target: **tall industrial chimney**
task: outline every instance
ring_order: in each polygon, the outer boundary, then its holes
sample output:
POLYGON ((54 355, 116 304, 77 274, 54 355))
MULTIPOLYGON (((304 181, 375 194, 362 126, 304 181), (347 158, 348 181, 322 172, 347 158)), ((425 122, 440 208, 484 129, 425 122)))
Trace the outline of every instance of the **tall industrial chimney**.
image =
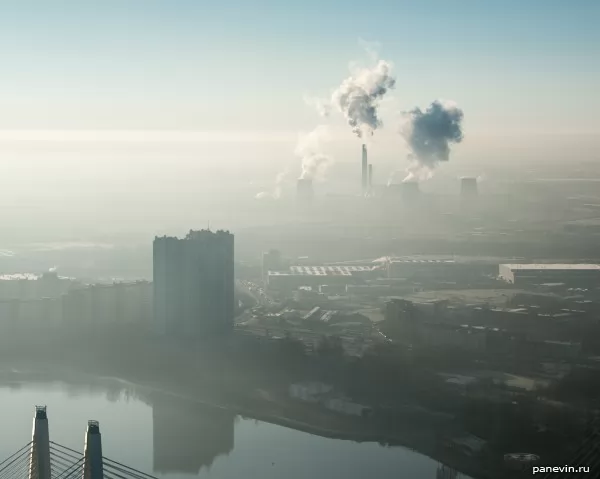
POLYGON ((370 164, 368 166, 368 186, 369 192, 372 192, 373 178, 373 166, 374 165, 370 164))
POLYGON ((364 196, 367 192, 368 188, 368 166, 367 153, 367 149, 365 144, 363 144, 362 147, 362 192, 364 196))

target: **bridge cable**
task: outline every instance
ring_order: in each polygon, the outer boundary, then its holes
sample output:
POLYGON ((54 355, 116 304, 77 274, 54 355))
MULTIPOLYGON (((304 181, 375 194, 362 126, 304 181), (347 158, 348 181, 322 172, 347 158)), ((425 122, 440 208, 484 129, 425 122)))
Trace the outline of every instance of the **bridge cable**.
MULTIPOLYGON (((16 455, 14 454, 10 457, 13 458, 11 462, 8 462, 1 470, 0 468, 0 473, 4 472, 5 471, 11 466, 17 462, 23 460, 27 461, 29 458, 30 454, 30 450, 24 450, 18 457, 13 457, 16 455)), ((5 461, 4 460, 3 464, 7 462, 5 461)))
MULTIPOLYGON (((114 474, 120 477, 124 477, 121 475, 124 475, 129 478, 134 479, 145 479, 146 476, 153 477, 139 471, 142 475, 138 474, 136 470, 129 471, 125 469, 106 462, 103 462, 104 470, 112 474, 114 474)), ((131 467, 127 469, 132 469, 131 467)))
POLYGON ((84 455, 80 455, 76 457, 71 455, 66 454, 60 451, 58 451, 51 449, 50 451, 51 455, 60 458, 69 462, 71 462, 79 460, 84 455))
POLYGON ((130 474, 151 479, 157 479, 156 477, 128 466, 119 462, 106 457, 103 457, 104 464, 107 465, 107 464, 111 467, 116 468, 120 467, 126 470, 130 474))
POLYGON ((76 472, 79 474, 81 473, 80 465, 81 467, 83 464, 83 458, 82 456, 79 460, 74 463, 68 468, 60 473, 55 479, 66 479, 72 476, 73 473, 76 472))
POLYGON ((116 476, 119 479, 129 479, 134 478, 137 476, 129 475, 122 475, 114 469, 110 468, 111 467, 107 468, 105 464, 104 467, 104 473, 116 476))
MULTIPOLYGON (((15 456, 22 452, 24 449, 28 448, 32 445, 32 441, 31 441, 9 457, 4 460, 5 461, 0 462, 0 467, 2 466, 11 459, 15 456)), ((0 470, 1 472, 1 468, 0 470)))
POLYGON ((28 473, 30 468, 29 457, 25 456, 18 461, 13 461, 10 466, 3 469, 3 475, 1 476, 3 479, 8 478, 13 478, 19 471, 28 473))
POLYGON ((71 453, 72 453, 78 457, 82 456, 82 455, 81 451, 78 451, 68 447, 60 444, 53 441, 49 441, 51 446, 55 446, 59 448, 63 449, 71 453))
POLYGON ((67 458, 73 460, 77 460, 84 456, 83 455, 83 454, 74 455, 74 454, 51 447, 50 449, 50 453, 56 455, 60 457, 67 458))

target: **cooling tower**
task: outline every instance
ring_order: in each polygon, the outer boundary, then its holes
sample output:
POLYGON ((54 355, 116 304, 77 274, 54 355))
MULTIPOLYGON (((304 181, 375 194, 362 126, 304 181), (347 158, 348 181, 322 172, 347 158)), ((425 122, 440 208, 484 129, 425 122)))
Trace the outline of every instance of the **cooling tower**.
POLYGON ((478 195, 478 187, 477 178, 473 177, 462 177, 461 180, 461 188, 460 192, 461 196, 466 197, 470 197, 478 195))
POLYGON ((312 180, 310 179, 306 179, 300 178, 297 182, 297 190, 296 194, 297 196, 297 200, 302 203, 307 203, 312 202, 314 194, 312 180))

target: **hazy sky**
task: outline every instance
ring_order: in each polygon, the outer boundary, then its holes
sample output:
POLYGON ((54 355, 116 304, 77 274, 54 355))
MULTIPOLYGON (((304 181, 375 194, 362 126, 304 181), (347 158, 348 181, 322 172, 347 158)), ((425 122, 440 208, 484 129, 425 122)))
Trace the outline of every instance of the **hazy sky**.
MULTIPOLYGON (((452 149, 450 164, 439 167, 435 178, 487 174, 490 166, 510 164, 519 169, 529 160, 597 160, 600 107, 600 0, 366 0, 247 1, 243 0, 14 0, 0 2, 0 234, 50 231, 71 238, 81 234, 84 221, 91 228, 125 229, 142 220, 151 231, 172 223, 187 227, 214 220, 218 201, 227 214, 236 212, 232 200, 246 202, 259 192, 272 190, 277 174, 289 170, 286 187, 292 193, 301 162, 294 154, 298 132, 309 131, 323 121, 303 100, 306 95, 326 97, 348 76, 351 62, 367 65, 373 61, 359 40, 379 43, 379 57, 392 63, 397 83, 379 111, 385 125, 369 148, 376 183, 385 183, 393 172, 407 168, 406 149, 398 130, 400 112, 441 98, 456 101, 464 111, 464 141, 452 149)), ((339 113, 331 117, 332 141, 327 147, 336 162, 322 191, 345 187, 352 192, 358 192, 360 145, 339 113)))
POLYGON ((394 124, 395 112, 439 98, 455 99, 465 111, 466 129, 472 135, 500 135, 527 132, 593 133, 600 131, 600 97, 597 86, 600 82, 600 2, 596 0, 507 0, 499 1, 459 0, 383 1, 323 0, 281 1, 127 0, 77 1, 19 0, 0 3, 0 41, 3 49, 0 64, 0 130, 92 129, 164 129, 233 132, 292 132, 313 127, 318 118, 303 102, 303 94, 327 95, 348 73, 349 61, 369 61, 359 45, 359 38, 381 43, 380 56, 393 62, 398 85, 382 116, 389 126, 394 124))

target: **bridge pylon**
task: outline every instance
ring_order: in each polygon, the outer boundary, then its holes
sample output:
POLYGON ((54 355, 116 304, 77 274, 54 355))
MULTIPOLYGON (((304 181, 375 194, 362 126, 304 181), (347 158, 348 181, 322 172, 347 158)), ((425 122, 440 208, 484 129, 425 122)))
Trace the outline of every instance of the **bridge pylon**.
POLYGON ((83 479, 103 479, 103 461, 101 437, 99 425, 98 421, 90 420, 88 423, 85 439, 85 443, 83 467, 83 479))
POLYGON ((50 443, 47 413, 46 406, 36 406, 33 424, 32 441, 30 450, 29 473, 29 479, 51 479, 50 443))

